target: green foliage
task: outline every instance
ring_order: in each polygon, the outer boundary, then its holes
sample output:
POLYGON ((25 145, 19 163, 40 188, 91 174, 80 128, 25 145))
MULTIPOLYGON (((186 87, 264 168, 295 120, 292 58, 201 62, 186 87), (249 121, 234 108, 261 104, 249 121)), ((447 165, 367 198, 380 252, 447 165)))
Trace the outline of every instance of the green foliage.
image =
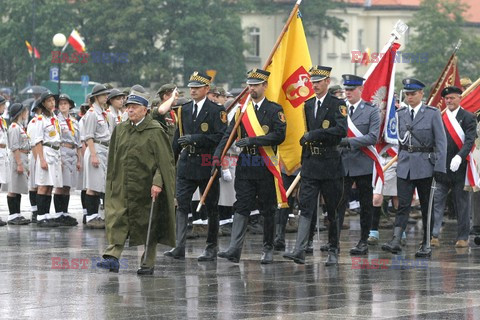
POLYGON ((420 9, 413 17, 410 27, 414 28, 416 32, 411 38, 408 44, 409 52, 428 53, 428 60, 424 63, 413 63, 410 67, 414 69, 414 76, 428 85, 433 83, 438 79, 453 51, 458 39, 462 39, 462 45, 457 53, 458 58, 459 72, 461 77, 468 76, 475 80, 480 70, 480 62, 476 54, 480 49, 480 38, 466 28, 466 24, 463 17, 468 8, 461 0, 423 0, 421 4, 420 9))

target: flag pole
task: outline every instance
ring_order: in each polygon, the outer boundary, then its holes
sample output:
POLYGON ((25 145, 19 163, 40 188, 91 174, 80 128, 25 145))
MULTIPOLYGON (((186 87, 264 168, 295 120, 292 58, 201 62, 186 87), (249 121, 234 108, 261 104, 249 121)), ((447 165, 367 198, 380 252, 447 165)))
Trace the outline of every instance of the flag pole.
POLYGON ((451 64, 453 60, 456 56, 456 53, 460 47, 462 43, 462 39, 459 39, 448 61, 443 70, 429 94, 429 98, 425 101, 428 101, 427 105, 431 105, 433 98, 438 90, 437 86, 442 83, 446 75, 446 71, 451 64))
MULTIPOLYGON (((298 11, 299 6, 303 0, 297 0, 286 22, 269 55, 263 67, 265 70, 271 63, 273 57, 285 34, 286 33, 291 22, 296 15, 298 11)), ((241 112, 236 121, 233 129, 221 154, 220 163, 222 163, 224 157, 231 146, 236 135, 242 119, 246 108, 244 107, 241 112)), ((218 173, 218 169, 215 169, 202 195, 196 211, 199 212, 205 201, 207 195, 218 173)), ((231 105, 228 110, 232 110, 230 109, 237 104, 240 99, 247 91, 249 87, 245 87, 241 94, 234 101, 231 105)), ((247 100, 243 106, 247 106, 249 101, 248 97, 247 100)))

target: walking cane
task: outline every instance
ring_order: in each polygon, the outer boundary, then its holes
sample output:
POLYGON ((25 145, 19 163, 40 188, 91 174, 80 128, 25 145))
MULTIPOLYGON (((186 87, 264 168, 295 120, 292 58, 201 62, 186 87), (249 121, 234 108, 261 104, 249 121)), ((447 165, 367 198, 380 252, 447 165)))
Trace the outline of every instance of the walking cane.
POLYGON ((431 226, 431 217, 433 206, 434 193, 436 188, 436 181, 434 177, 432 180, 432 181, 430 194, 428 207, 427 222, 427 248, 430 248, 430 240, 431 234, 430 236, 431 230, 430 231, 431 226))
POLYGON ((150 211, 149 222, 147 232, 147 237, 146 241, 144 258, 143 259, 142 263, 144 266, 147 258, 149 244, 151 227, 152 221, 153 212, 155 200, 155 198, 152 198, 151 208, 150 211))

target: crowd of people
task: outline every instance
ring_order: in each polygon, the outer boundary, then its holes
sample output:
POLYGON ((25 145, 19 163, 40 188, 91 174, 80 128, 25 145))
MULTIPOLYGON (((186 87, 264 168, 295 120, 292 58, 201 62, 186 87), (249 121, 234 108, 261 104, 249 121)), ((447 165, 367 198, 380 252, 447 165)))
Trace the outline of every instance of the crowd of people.
MULTIPOLYGON (((328 240, 320 249, 328 254, 325 266, 338 265, 339 241, 349 201, 357 194, 360 206, 360 240, 348 253, 355 256, 368 254, 369 247, 377 245, 384 197, 391 198, 396 213, 392 240, 382 245, 382 250, 396 254, 401 252, 414 195, 418 194, 423 228, 423 239, 415 257, 431 257, 431 246, 438 246, 447 194, 451 193, 458 224, 457 247, 467 247, 471 214, 471 192, 464 189, 465 183, 473 189, 479 187, 467 177, 478 177, 472 153, 477 133, 476 117, 459 106, 463 88, 447 87, 441 92, 447 107, 443 112, 424 103, 424 84, 415 78, 403 79, 404 104, 397 103, 398 144, 385 143, 379 131, 386 111, 361 99, 364 78, 348 74, 342 75, 343 86, 330 86, 331 67, 314 65, 309 72, 315 95, 303 103, 306 130, 299 142, 302 148, 301 169, 288 173, 282 165, 267 160, 277 156, 278 147, 285 139, 288 122, 282 106, 265 98, 270 72, 256 68, 247 73, 248 102, 243 110, 240 104, 233 105, 233 96, 222 88, 212 86, 211 76, 195 71, 188 81, 191 100, 184 99, 174 84, 165 84, 152 96, 139 84, 125 91, 99 84, 94 86, 78 115, 70 114, 76 103, 67 95, 45 92, 30 106, 14 103, 8 106, 10 125, 0 119, 0 182, 7 194, 9 213, 7 221, 0 224, 24 225, 35 223, 40 227, 76 226, 78 222, 68 211, 71 190, 80 190, 85 228, 105 229, 109 244, 98 266, 118 273, 120 257, 128 238, 129 245, 146 245, 138 275, 153 275, 157 243, 173 246, 163 255, 174 259, 185 259, 187 238, 206 236, 206 246, 198 261, 212 261, 220 257, 236 263, 240 261, 247 231, 263 234, 261 264, 274 263, 274 251, 285 251, 285 235, 294 207, 298 207, 297 237, 293 251, 284 253, 283 257, 304 265, 307 253, 313 253, 313 237, 318 214, 324 213, 328 240), (31 220, 20 213, 21 194, 28 194, 32 210, 31 220), (298 173, 301 177, 299 187, 287 200, 281 192, 293 184, 298 173), (219 251, 218 236, 231 236, 229 247, 219 251), (433 207, 429 208, 432 186, 436 188, 433 207), (203 195, 204 207, 197 213, 196 206, 203 195), (380 180, 378 169, 389 163, 380 180), (55 212, 50 212, 52 194, 55 212), (105 210, 105 219, 100 213, 102 206, 105 210)), ((7 100, 0 96, 0 115, 4 112, 7 100)))

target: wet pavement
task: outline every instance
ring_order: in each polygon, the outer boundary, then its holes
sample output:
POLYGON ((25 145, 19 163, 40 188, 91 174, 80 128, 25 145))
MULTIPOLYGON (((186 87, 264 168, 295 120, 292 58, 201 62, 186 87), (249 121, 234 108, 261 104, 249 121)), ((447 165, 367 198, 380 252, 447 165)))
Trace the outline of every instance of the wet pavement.
MULTIPOLYGON (((0 319, 280 319, 371 319, 375 318, 402 319, 480 319, 480 247, 476 247, 470 238, 470 248, 454 249, 456 226, 453 221, 447 221, 440 239, 442 247, 434 249, 432 258, 428 261, 415 260, 414 256, 420 237, 418 226, 408 225, 408 243, 403 253, 392 260, 392 255, 382 252, 379 246, 371 246, 367 260, 352 260, 347 251, 357 242, 359 235, 358 215, 348 218, 351 229, 342 231, 340 266, 326 268, 323 263, 326 257, 318 248, 326 240, 326 232, 320 232, 320 243, 316 237, 314 256, 307 256, 307 265, 297 265, 282 258, 280 253, 275 255, 276 262, 270 266, 259 264, 262 235, 247 235, 241 262, 237 265, 221 259, 215 262, 200 263, 195 259, 203 252, 205 239, 187 240, 187 259, 171 260, 161 254, 167 247, 159 246, 155 276, 139 277, 136 273, 143 247, 126 248, 122 257, 120 273, 116 274, 94 268, 96 262, 106 245, 104 230, 85 230, 81 224, 77 227, 44 229, 34 225, 0 227, 0 249, 3 254, 0 263, 0 319)), ((81 207, 78 193, 72 196, 70 211, 81 223, 81 207)), ((0 200, 0 215, 4 221, 7 215, 6 198, 4 193, 0 200)), ((26 217, 30 217, 27 197, 23 196, 22 211, 26 217)), ((287 234, 287 249, 293 249, 295 234, 287 234)), ((381 243, 390 239, 391 231, 381 230, 381 243)), ((221 237, 220 248, 226 248, 229 238, 221 237)))

